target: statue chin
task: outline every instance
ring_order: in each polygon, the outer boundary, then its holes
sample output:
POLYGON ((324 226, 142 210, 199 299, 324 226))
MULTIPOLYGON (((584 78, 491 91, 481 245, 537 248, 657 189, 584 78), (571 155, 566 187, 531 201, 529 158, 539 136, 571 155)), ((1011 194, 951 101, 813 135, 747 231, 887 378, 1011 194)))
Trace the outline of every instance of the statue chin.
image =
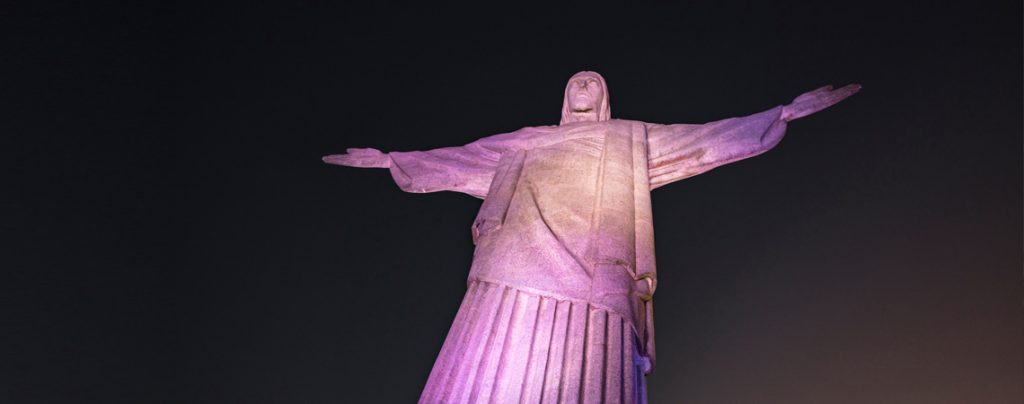
POLYGON ((598 121, 599 119, 597 112, 592 109, 588 109, 584 110, 573 110, 571 114, 572 120, 576 122, 594 121, 598 121))

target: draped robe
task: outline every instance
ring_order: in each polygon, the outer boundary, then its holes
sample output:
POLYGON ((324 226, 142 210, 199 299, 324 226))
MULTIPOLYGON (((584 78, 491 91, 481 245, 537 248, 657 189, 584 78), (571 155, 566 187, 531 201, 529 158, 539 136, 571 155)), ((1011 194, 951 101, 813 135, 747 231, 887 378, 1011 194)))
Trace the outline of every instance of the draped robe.
POLYGON ((485 199, 471 229, 476 248, 468 279, 469 291, 439 356, 420 402, 513 401, 645 401, 642 376, 651 370, 655 359, 652 296, 657 285, 650 190, 767 151, 780 141, 786 129, 781 106, 756 114, 698 125, 682 124, 665 125, 618 119, 524 128, 513 132, 486 137, 464 146, 422 151, 390 153, 392 178, 406 192, 456 191, 485 199), (584 342, 573 343, 578 333, 584 342))

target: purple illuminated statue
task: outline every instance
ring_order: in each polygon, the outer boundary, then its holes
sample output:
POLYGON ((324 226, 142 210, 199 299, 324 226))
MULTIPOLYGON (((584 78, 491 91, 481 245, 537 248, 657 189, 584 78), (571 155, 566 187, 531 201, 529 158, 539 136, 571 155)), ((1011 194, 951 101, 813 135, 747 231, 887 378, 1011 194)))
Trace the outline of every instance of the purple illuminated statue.
POLYGON ((702 124, 656 124, 611 118, 608 87, 600 74, 584 71, 571 77, 565 89, 560 125, 528 127, 513 132, 489 136, 463 146, 424 151, 383 153, 374 149, 348 149, 347 154, 324 156, 324 162, 345 166, 388 168, 400 189, 409 192, 459 191, 484 200, 471 229, 476 248, 468 279, 468 290, 420 397, 420 403, 646 402, 645 375, 651 371, 655 360, 652 300, 656 282, 650 191, 719 166, 763 153, 779 143, 789 122, 824 109, 859 91, 859 84, 834 89, 830 85, 798 96, 792 103, 752 115, 702 124))

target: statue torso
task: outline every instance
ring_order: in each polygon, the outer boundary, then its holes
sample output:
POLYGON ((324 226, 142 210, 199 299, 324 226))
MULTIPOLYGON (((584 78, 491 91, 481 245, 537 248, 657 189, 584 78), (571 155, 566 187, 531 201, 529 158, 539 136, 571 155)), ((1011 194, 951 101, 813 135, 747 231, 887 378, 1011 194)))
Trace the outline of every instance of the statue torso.
MULTIPOLYGON (((617 244, 613 250, 626 251, 628 256, 634 253, 632 212, 634 208, 632 141, 643 134, 643 125, 632 121, 612 120, 603 122, 577 123, 545 128, 544 141, 534 143, 534 147, 513 150, 504 153, 477 223, 482 226, 477 236, 477 246, 470 278, 499 283, 559 298, 592 302, 594 293, 595 266, 599 263, 599 247, 610 240, 617 244), (601 214, 616 211, 629 211, 630 221, 609 220, 601 214)), ((616 311, 628 318, 633 315, 621 307, 616 311)), ((632 275, 624 277, 621 283, 632 283, 632 275)), ((619 261, 634 261, 631 257, 619 261)), ((644 184, 642 192, 648 192, 644 184)))

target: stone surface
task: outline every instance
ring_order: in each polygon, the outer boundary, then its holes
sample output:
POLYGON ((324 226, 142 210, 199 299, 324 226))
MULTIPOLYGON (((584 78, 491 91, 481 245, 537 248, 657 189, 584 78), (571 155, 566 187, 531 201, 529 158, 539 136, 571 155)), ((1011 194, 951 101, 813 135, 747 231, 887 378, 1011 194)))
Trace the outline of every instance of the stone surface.
POLYGON ((325 156, 324 162, 346 166, 388 168, 399 187, 406 192, 459 191, 485 200, 471 228, 476 249, 469 275, 469 289, 420 398, 420 402, 608 402, 646 402, 644 375, 652 370, 655 359, 652 297, 656 283, 650 190, 769 150, 782 139, 788 122, 824 109, 859 91, 858 84, 833 90, 830 85, 798 96, 792 103, 748 116, 702 124, 657 124, 611 118, 609 93, 605 80, 595 72, 580 72, 571 77, 565 89, 561 122, 556 126, 530 127, 484 138, 466 145, 424 151, 383 153, 374 149, 349 149, 346 154, 325 156))

